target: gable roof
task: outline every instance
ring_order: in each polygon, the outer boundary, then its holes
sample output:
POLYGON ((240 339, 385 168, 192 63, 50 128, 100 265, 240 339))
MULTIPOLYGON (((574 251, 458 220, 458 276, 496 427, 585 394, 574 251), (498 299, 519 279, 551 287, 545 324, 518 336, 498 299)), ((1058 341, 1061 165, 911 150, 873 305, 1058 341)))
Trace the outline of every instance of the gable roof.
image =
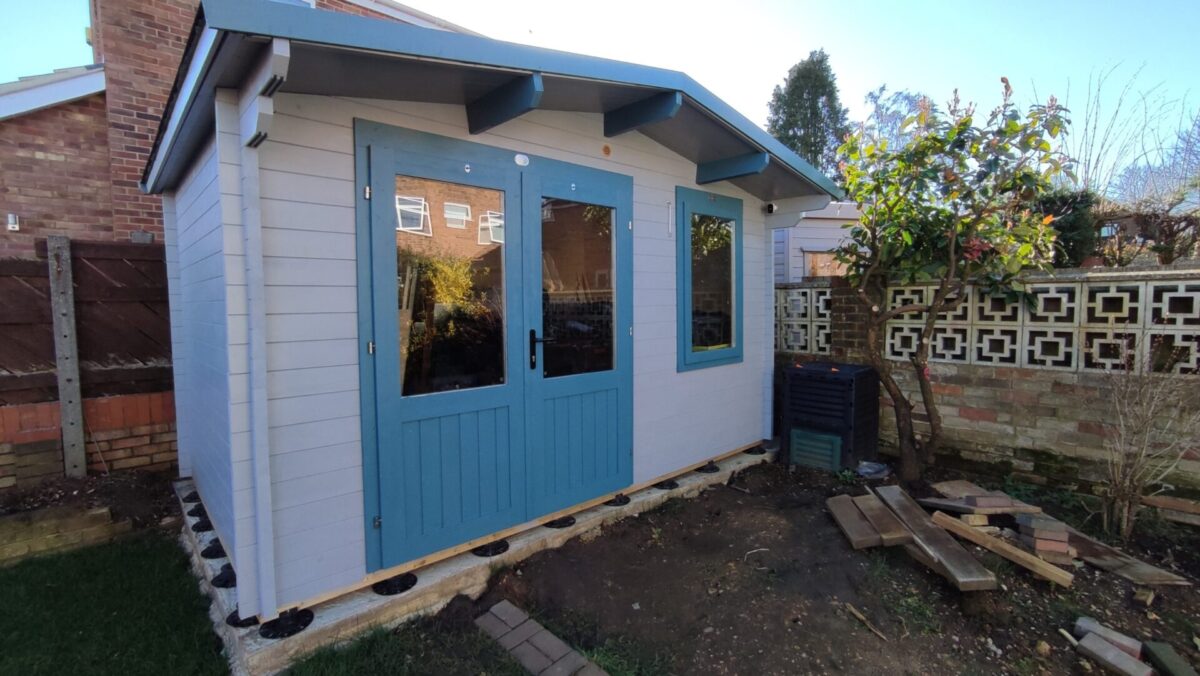
POLYGON ((19 78, 16 82, 0 83, 0 121, 89 96, 105 90, 105 77, 102 63, 55 70, 50 73, 19 78))
POLYGON ((687 75, 680 72, 373 19, 298 7, 265 0, 204 0, 143 177, 143 188, 155 193, 171 188, 210 124, 216 87, 238 87, 264 47, 266 37, 289 40, 291 55, 287 78, 278 91, 319 95, 408 100, 467 105, 528 80, 536 90, 532 106, 539 109, 612 114, 617 111, 638 111, 637 103, 652 109, 632 116, 632 127, 709 172, 698 175, 719 181, 722 177, 764 200, 813 195, 839 196, 840 191, 827 177, 687 75))

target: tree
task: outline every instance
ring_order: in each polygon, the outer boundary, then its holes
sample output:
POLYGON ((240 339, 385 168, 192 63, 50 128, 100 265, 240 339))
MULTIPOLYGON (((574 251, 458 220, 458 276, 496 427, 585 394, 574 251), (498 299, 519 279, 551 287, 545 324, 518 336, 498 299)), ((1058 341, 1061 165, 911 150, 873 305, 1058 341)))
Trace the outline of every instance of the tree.
POLYGON ((1093 210, 1097 198, 1090 191, 1058 188, 1043 195, 1038 201, 1037 207, 1040 212, 1054 217, 1052 224, 1055 231, 1058 248, 1054 261, 1055 267, 1079 267, 1085 259, 1096 252, 1097 244, 1097 218, 1093 210))
POLYGON ((791 68, 783 85, 775 87, 769 106, 768 129, 771 134, 814 166, 829 175, 836 175, 836 151, 848 131, 847 111, 840 103, 836 79, 824 50, 815 50, 805 59, 791 68))
POLYGON ((924 101, 930 100, 926 95, 905 90, 888 92, 886 84, 868 93, 864 99, 871 111, 864 125, 871 128, 871 134, 874 138, 887 140, 890 147, 898 147, 906 143, 913 133, 913 128, 904 126, 904 121, 917 115, 924 101))
POLYGON ((1028 267, 1046 267, 1054 256, 1053 218, 1037 211, 1037 200, 1050 189, 1056 174, 1070 171, 1067 160, 1050 143, 1066 130, 1065 110, 1052 98, 1021 113, 1011 101, 1011 90, 1005 78, 1002 103, 977 127, 973 107, 960 105, 956 94, 944 114, 925 101, 917 115, 905 121, 904 129, 913 128, 911 139, 897 149, 871 135, 867 128, 851 134, 839 150, 846 193, 859 207, 861 215, 838 254, 857 299, 866 308, 867 358, 877 372, 894 408, 901 460, 900 477, 908 483, 919 479, 925 465, 932 462, 941 442, 942 426, 928 367, 929 349, 940 315, 954 311, 964 300, 967 287, 973 284, 994 293, 1020 292, 1019 273, 1028 267), (914 403, 898 384, 895 365, 885 355, 887 321, 908 313, 924 320, 916 350, 910 360, 929 422, 929 435, 918 441, 913 420, 914 403), (892 306, 889 288, 913 283, 932 283, 926 300, 892 306))

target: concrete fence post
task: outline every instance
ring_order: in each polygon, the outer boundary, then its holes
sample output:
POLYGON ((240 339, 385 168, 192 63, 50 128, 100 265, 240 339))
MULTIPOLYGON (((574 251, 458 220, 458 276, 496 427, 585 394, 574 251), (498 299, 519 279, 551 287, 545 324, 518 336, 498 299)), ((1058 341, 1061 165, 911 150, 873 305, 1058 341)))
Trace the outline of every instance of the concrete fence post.
POLYGON ((86 475, 86 456, 76 329, 72 263, 69 237, 51 234, 47 239, 47 256, 49 271, 51 310, 53 323, 58 395, 60 409, 64 470, 67 477, 78 478, 86 475))

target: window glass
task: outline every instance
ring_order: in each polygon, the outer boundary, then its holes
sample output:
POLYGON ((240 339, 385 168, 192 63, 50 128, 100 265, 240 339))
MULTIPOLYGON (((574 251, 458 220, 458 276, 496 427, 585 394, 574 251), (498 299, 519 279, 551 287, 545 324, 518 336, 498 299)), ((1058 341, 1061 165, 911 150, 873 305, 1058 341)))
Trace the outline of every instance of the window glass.
POLYGON ((611 370, 613 366, 614 327, 613 323, 614 291, 612 284, 614 208, 561 199, 542 199, 542 268, 543 352, 543 372, 546 377, 552 377, 611 370))
POLYGON ((482 245, 504 242, 504 217, 502 212, 488 211, 480 216, 477 242, 482 245))
POLYGON ((690 225, 691 271, 691 351, 698 352, 729 348, 734 345, 734 267, 733 260, 735 225, 734 220, 693 212, 690 225))
POLYGON ((467 225, 471 220, 471 210, 470 205, 447 202, 444 206, 444 217, 446 222, 446 226, 455 229, 466 229, 467 225))
POLYGON ((397 175, 397 275, 402 394, 408 396, 500 384, 505 382, 504 340, 505 327, 503 240, 480 242, 468 228, 429 228, 429 213, 462 213, 445 209, 448 202, 478 213, 496 214, 503 221, 504 193, 500 191, 397 175), (412 237, 418 222, 425 237, 412 237))

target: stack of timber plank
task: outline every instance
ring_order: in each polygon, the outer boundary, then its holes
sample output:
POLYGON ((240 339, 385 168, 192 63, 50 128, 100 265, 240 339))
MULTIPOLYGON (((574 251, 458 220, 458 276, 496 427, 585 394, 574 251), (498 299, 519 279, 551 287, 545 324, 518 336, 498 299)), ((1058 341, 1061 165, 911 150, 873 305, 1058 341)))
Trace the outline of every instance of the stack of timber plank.
POLYGON ((943 498, 925 498, 918 501, 923 506, 942 511, 964 514, 974 514, 989 515, 1004 514, 1041 513, 1041 508, 1015 499, 1000 491, 988 491, 968 481, 960 480, 933 483, 932 488, 940 494, 943 498))
POLYGON ((994 574, 979 563, 972 555, 944 530, 935 524, 920 506, 898 486, 883 486, 875 489, 877 495, 905 525, 912 534, 913 540, 911 546, 906 546, 906 551, 916 559, 940 574, 951 582, 961 591, 989 590, 998 588, 998 583, 994 574))
POLYGON ((912 540, 912 535, 903 525, 879 500, 874 494, 868 494, 860 496, 838 495, 827 500, 826 505, 835 521, 854 549, 882 546, 904 545, 912 540))

